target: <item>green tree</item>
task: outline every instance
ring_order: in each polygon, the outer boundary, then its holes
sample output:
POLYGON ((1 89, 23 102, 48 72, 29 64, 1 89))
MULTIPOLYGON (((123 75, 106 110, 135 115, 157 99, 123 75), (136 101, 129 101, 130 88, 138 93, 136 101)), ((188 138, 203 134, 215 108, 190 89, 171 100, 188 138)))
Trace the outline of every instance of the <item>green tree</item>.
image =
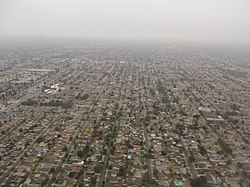
POLYGON ((64 152, 66 152, 68 149, 66 145, 65 145, 62 150, 64 152))
POLYGON ((51 167, 50 172, 50 173, 54 173, 55 171, 55 167, 51 167))
POLYGON ((205 176, 201 176, 196 179, 193 179, 191 182, 191 186, 194 187, 209 187, 209 185, 208 184, 205 176))

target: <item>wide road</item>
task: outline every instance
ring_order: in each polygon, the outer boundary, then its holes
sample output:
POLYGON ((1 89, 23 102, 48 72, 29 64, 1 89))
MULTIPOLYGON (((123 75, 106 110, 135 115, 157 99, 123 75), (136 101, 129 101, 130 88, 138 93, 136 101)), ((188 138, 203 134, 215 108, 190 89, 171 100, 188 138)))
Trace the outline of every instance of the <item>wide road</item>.
MULTIPOLYGON (((243 182, 245 187, 246 187, 250 186, 250 180, 245 177, 244 176, 242 171, 237 165, 234 160, 233 160, 231 155, 226 155, 228 159, 231 159, 232 161, 232 166, 236 172, 237 171, 239 173, 240 177, 243 182)), ((196 90, 202 99, 209 103, 214 109, 220 113, 221 113, 214 105, 214 104, 201 93, 197 87, 195 83, 191 82, 190 82, 193 87, 197 89, 196 90)), ((206 120, 202 117, 201 118, 203 121, 205 125, 205 126, 209 131, 212 135, 212 137, 215 143, 216 142, 217 142, 219 138, 219 137, 215 131, 207 124, 206 120)), ((190 93, 194 95, 196 98, 196 96, 190 89, 190 93)), ((220 148, 222 149, 221 146, 220 148)), ((236 133, 238 133, 237 131, 236 133)), ((192 78, 192 75, 191 76, 192 78)))
POLYGON ((194 178, 195 180, 198 176, 197 172, 193 163, 194 162, 192 162, 189 160, 190 154, 188 150, 187 149, 182 137, 179 136, 180 140, 181 143, 184 148, 184 152, 186 159, 187 162, 191 172, 193 180, 194 178))
MULTIPOLYGON (((108 164, 108 160, 110 156, 111 144, 113 140, 112 137, 114 137, 115 131, 115 127, 119 125, 120 120, 116 118, 115 124, 113 124, 111 132, 111 136, 109 140, 109 142, 107 148, 106 155, 105 155, 103 167, 96 186, 98 187, 102 187, 103 185, 104 179, 105 181, 106 172, 108 164)), ((121 110, 123 102, 123 98, 124 86, 125 82, 124 80, 123 85, 120 92, 119 99, 118 107, 116 113, 118 114, 121 110)), ((123 78, 125 78, 127 73, 127 68, 123 76, 123 78)))
POLYGON ((141 96, 141 100, 143 108, 143 130, 144 136, 145 150, 147 157, 146 156, 146 161, 148 169, 148 173, 150 184, 146 184, 147 186, 151 186, 152 176, 152 171, 151 162, 149 156, 149 148, 150 150, 149 142, 148 138, 147 127, 145 123, 146 115, 147 117, 147 112, 145 104, 145 100, 144 93, 142 93, 141 96))

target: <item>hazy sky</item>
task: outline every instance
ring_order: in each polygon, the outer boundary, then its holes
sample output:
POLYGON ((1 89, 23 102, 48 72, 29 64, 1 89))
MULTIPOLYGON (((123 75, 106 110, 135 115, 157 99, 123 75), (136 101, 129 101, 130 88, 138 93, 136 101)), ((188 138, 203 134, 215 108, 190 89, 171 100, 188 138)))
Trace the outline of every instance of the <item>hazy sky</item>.
POLYGON ((46 36, 75 37, 105 39, 153 40, 166 41, 185 41, 225 43, 250 44, 250 0, 0 0, 0 35, 7 36, 46 36))

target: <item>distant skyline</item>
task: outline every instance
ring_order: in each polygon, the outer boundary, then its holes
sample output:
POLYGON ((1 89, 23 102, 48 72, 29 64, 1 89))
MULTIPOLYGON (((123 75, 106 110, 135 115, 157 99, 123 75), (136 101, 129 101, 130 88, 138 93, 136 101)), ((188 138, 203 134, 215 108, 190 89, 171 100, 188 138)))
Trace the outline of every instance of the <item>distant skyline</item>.
POLYGON ((70 37, 88 39, 123 40, 132 40, 186 42, 220 44, 250 44, 250 0, 0 0, 0 37, 39 36, 62 37, 70 37))

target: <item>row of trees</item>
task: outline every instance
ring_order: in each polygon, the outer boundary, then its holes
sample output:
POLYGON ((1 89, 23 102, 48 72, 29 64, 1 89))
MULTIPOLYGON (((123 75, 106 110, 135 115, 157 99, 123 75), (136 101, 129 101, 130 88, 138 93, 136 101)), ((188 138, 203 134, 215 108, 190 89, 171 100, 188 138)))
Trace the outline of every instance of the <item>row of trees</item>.
POLYGON ((73 101, 69 100, 71 101, 62 102, 64 101, 56 100, 52 100, 48 102, 38 102, 37 100, 33 100, 29 99, 20 103, 22 104, 20 105, 31 106, 41 106, 56 107, 61 107, 66 109, 72 107, 73 103, 73 101))

